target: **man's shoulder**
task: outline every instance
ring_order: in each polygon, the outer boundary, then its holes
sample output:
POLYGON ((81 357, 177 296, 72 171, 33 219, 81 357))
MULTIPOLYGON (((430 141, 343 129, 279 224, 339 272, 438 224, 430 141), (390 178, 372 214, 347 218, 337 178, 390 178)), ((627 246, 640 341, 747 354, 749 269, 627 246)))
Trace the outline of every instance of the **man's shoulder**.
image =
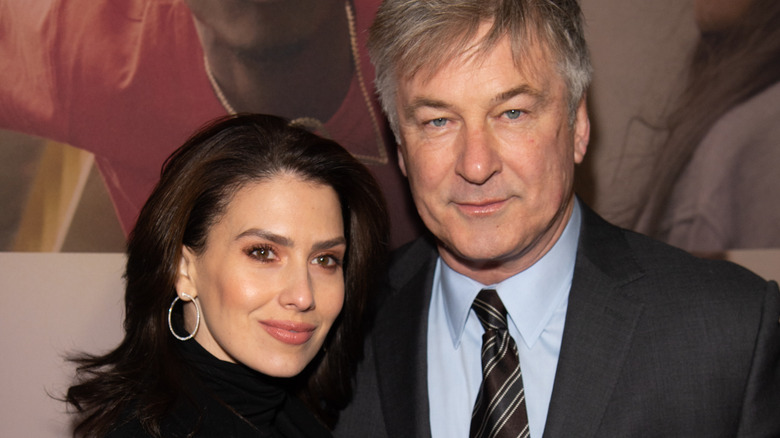
POLYGON ((389 264, 384 277, 380 282, 380 292, 372 296, 367 314, 368 320, 373 322, 380 310, 386 308, 386 304, 411 299, 423 299, 426 294, 425 288, 430 285, 438 255, 435 244, 429 236, 423 236, 398 248, 391 253, 389 264))
POLYGON ((706 280, 719 282, 730 279, 731 281, 748 285, 764 286, 768 282, 748 269, 729 261, 712 258, 705 258, 694 255, 683 250, 635 232, 625 230, 624 232, 631 247, 635 249, 636 257, 640 264, 656 275, 679 275, 696 278, 698 280, 706 280))
POLYGON ((627 273, 623 279, 626 283, 635 282, 662 295, 666 292, 682 295, 716 294, 720 292, 729 295, 736 295, 751 290, 762 295, 767 291, 768 282, 748 269, 728 261, 702 258, 639 233, 612 225, 597 216, 590 218, 590 225, 583 231, 589 234, 581 239, 582 251, 595 264, 608 273, 627 273))
POLYGON ((635 285, 629 285, 632 295, 647 304, 654 303, 660 306, 670 306, 677 305, 697 307, 726 307, 747 305, 752 308, 759 308, 765 300, 768 290, 778 288, 746 268, 728 261, 698 257, 680 249, 635 232, 627 230, 621 230, 632 252, 632 257, 642 273, 637 277, 635 285))
POLYGON ((394 250, 391 254, 388 271, 388 281, 391 286, 397 287, 406 283, 416 274, 421 270, 433 269, 433 263, 438 256, 435 243, 430 235, 426 234, 394 250))

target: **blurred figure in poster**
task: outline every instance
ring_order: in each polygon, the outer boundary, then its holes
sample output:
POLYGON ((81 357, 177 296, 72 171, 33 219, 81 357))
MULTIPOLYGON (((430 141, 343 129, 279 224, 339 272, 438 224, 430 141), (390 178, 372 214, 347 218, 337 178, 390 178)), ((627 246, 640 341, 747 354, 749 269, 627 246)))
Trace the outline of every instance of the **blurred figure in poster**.
POLYGON ((392 241, 397 245, 418 235, 417 218, 395 159, 394 144, 374 95, 372 83, 374 72, 365 50, 366 31, 377 10, 380 0, 299 0, 279 2, 250 2, 242 0, 36 0, 26 1, 0 0, 0 128, 18 131, 73 145, 93 153, 125 233, 131 230, 140 209, 158 178, 162 161, 197 128, 213 118, 230 113, 255 112, 280 115, 339 142, 370 169, 381 184, 391 209, 392 241))
POLYGON ((692 58, 687 87, 669 121, 669 136, 658 151, 652 177, 637 202, 636 229, 687 250, 700 253, 713 253, 731 249, 780 247, 780 134, 780 2, 773 0, 695 0, 696 19, 701 35, 692 58))

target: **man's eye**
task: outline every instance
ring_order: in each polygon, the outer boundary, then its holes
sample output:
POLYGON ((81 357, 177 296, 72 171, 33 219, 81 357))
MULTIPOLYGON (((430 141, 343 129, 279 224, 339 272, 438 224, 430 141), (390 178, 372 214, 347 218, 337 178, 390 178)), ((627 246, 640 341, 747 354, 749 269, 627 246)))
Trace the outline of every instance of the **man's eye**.
POLYGON ((523 113, 523 112, 524 111, 512 109, 514 110, 509 110, 504 113, 508 119, 516 119, 520 117, 523 113))
POLYGON ((443 118, 438 118, 431 120, 427 123, 435 127, 442 127, 446 125, 447 121, 447 119, 443 118))

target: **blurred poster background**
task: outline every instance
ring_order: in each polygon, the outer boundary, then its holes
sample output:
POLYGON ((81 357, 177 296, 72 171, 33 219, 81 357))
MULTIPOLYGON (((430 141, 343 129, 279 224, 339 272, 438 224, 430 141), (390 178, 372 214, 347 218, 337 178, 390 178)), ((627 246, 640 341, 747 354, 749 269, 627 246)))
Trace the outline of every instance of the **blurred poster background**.
MULTIPOLYGON (((580 0, 586 19, 586 30, 595 71, 589 98, 592 136, 586 160, 577 172, 576 190, 580 196, 606 218, 620 225, 630 227, 634 225, 626 215, 627 202, 642 203, 643 199, 633 199, 626 182, 633 179, 640 182, 652 180, 651 163, 656 150, 669 133, 664 126, 684 87, 690 58, 700 34, 694 15, 694 1, 662 0, 580 0)), ((2 182, 0 193, 0 251, 116 252, 123 250, 124 236, 103 181, 89 153, 46 140, 0 130, 0 175, 2 182)), ((390 143, 388 156, 395 155, 390 143)))
MULTIPOLYGON (((586 163, 579 172, 578 191, 597 210, 606 203, 611 187, 610 177, 617 172, 624 148, 642 148, 651 142, 655 133, 631 122, 637 115, 650 120, 660 120, 681 80, 685 62, 696 35, 691 3, 672 0, 647 1, 641 0, 582 0, 587 23, 587 32, 595 68, 595 75, 590 97, 593 136, 586 163)), ((0 195, 0 250, 11 251, 115 252, 123 250, 124 237, 100 175, 96 170, 89 153, 38 138, 2 131, 0 135, 0 174, 3 180, 0 195)))

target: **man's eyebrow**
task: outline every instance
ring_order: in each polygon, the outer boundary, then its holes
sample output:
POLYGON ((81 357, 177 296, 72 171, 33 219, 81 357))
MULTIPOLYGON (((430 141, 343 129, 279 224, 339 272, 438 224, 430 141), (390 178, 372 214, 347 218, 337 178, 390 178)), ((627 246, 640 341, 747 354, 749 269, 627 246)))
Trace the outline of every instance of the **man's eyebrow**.
POLYGON ((492 99, 494 104, 501 103, 511 99, 519 95, 527 95, 541 102, 546 100, 546 93, 542 91, 525 84, 524 84, 498 94, 492 99))
POLYGON ((450 108, 450 105, 442 101, 434 99, 421 97, 415 99, 409 104, 404 106, 403 111, 406 118, 409 119, 414 118, 415 114, 417 110, 424 107, 438 109, 446 109, 450 108))
MULTIPOLYGON (((525 84, 523 84, 498 94, 492 100, 493 104, 498 104, 511 99, 519 95, 527 95, 535 99, 538 103, 542 103, 546 101, 547 93, 525 84)), ((448 109, 452 106, 443 101, 435 99, 423 97, 415 98, 410 104, 403 107, 403 112, 406 118, 410 119, 414 118, 416 111, 422 107, 437 109, 448 109)))

